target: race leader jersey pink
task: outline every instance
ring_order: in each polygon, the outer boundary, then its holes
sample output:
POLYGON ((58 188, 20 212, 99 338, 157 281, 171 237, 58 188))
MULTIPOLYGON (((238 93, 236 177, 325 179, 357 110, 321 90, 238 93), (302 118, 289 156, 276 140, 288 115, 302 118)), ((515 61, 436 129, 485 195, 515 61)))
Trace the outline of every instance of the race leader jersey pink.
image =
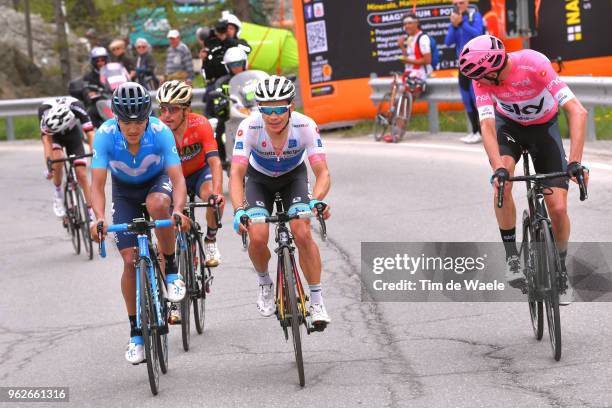
POLYGON ((522 125, 542 124, 547 122, 555 116, 559 105, 563 105, 575 96, 568 87, 558 76, 547 57, 537 51, 527 49, 509 53, 509 58, 512 63, 511 71, 508 77, 502 81, 499 86, 483 84, 473 80, 473 86, 480 119, 495 118, 494 105, 498 113, 522 125))
POLYGON ((273 178, 289 172, 299 166, 307 156, 311 164, 321 160, 325 160, 325 152, 317 125, 311 118, 297 112, 291 112, 288 136, 280 154, 276 153, 271 140, 264 127, 264 123, 261 113, 256 112, 242 121, 237 131, 233 152, 232 163, 250 164, 256 170, 273 178))

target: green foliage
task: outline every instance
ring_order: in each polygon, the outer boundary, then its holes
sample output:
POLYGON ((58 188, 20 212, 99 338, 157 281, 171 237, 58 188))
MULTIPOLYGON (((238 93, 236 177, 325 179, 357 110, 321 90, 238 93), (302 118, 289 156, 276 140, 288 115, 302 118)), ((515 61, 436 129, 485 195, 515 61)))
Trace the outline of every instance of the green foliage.
MULTIPOLYGON (((34 116, 30 117, 19 117, 13 118, 16 139, 20 140, 27 139, 36 139, 40 137, 39 123, 37 117, 34 116)), ((4 141, 7 140, 6 125, 6 120, 0 118, 0 141, 4 141)))

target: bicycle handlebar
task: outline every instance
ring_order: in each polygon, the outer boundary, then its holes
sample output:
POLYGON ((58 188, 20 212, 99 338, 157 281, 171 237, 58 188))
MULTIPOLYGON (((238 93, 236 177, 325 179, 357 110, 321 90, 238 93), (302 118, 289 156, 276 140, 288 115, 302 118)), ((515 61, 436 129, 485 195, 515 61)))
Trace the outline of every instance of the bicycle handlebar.
POLYGON ((188 211, 193 211, 194 208, 213 208, 214 212, 215 220, 217 228, 222 228, 220 209, 219 205, 216 201, 217 197, 216 195, 212 195, 208 198, 208 202, 199 202, 191 201, 185 204, 184 211, 190 210, 188 211))
MULTIPOLYGON (((134 219, 131 223, 113 224, 108 226, 107 232, 132 232, 143 233, 148 230, 159 228, 166 228, 175 225, 180 225, 180 218, 178 219, 169 219, 150 221, 143 219, 134 219)), ((99 239, 99 254, 102 258, 106 257, 105 241, 102 237, 103 229, 103 225, 100 221, 97 226, 97 230, 99 239)))
POLYGON ((77 155, 71 155, 67 157, 58 159, 48 160, 48 163, 52 164, 57 163, 69 161, 71 162, 82 158, 91 157, 93 156, 93 153, 85 153, 87 154, 77 155))

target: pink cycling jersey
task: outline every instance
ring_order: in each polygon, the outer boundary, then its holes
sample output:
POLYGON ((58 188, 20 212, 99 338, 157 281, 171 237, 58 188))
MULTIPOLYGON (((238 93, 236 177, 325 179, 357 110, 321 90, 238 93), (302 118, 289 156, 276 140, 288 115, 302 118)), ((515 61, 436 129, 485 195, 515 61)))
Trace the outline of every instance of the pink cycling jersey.
POLYGON ((480 120, 495 118, 493 104, 498 113, 522 125, 529 125, 546 123, 557 113, 558 105, 562 106, 575 96, 565 83, 561 80, 553 69, 547 57, 537 51, 527 49, 507 54, 512 64, 510 75, 497 86, 493 84, 489 85, 473 80, 474 91, 480 120))

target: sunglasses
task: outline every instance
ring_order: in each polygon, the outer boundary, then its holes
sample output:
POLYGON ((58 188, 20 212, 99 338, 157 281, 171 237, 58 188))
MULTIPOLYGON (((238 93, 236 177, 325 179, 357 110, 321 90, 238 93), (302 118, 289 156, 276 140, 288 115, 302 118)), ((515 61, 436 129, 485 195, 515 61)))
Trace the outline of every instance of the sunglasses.
POLYGON ((241 67, 243 66, 243 62, 239 61, 235 62, 232 62, 227 64, 228 67, 231 68, 236 68, 241 67))
POLYGON ((285 113, 290 109, 291 105, 286 105, 284 106, 259 106, 258 108, 260 112, 264 115, 268 116, 273 114, 274 113, 277 115, 281 115, 285 113))
POLYGON ((140 46, 136 46, 137 49, 144 49, 148 47, 146 45, 142 45, 140 46))
POLYGON ((106 58, 100 57, 101 58, 96 58, 95 61, 98 62, 102 61, 106 62, 107 61, 106 58))
POLYGON ((160 114, 166 114, 164 113, 174 114, 180 110, 181 110, 184 108, 180 106, 160 106, 159 110, 160 112, 160 114))

